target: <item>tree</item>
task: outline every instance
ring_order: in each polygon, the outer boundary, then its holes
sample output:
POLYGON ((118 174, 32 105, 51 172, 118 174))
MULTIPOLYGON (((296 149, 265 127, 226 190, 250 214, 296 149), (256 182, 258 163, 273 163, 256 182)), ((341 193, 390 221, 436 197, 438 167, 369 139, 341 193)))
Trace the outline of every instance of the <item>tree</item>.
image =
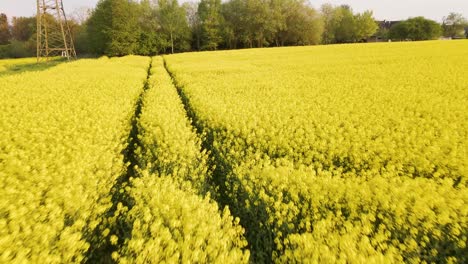
POLYGON ((332 5, 327 3, 322 5, 320 10, 323 22, 324 30, 323 28, 322 41, 325 44, 329 44, 334 43, 335 39, 334 30, 337 21, 335 17, 335 9, 332 5))
POLYGON ((335 7, 328 4, 322 5, 321 11, 324 23, 323 39, 323 43, 327 44, 334 43, 340 43, 359 42, 364 40, 376 33, 378 26, 373 17, 373 13, 370 11, 366 11, 362 13, 357 13, 355 14, 350 6, 346 5, 335 7))
POLYGON ((106 53, 111 56, 122 56, 132 54, 134 54, 137 48, 137 44, 139 35, 138 14, 138 5, 132 1, 124 0, 113 0, 111 4, 112 16, 112 25, 108 32, 109 34, 110 42, 107 48, 106 53))
POLYGON ((468 27, 468 22, 466 18, 461 14, 451 12, 447 17, 444 17, 442 26, 444 34, 445 37, 449 37, 454 38, 459 37, 463 37, 465 33, 465 28, 468 27))
POLYGON ((291 45, 306 45, 319 43, 323 32, 323 22, 319 13, 304 0, 232 0, 222 4, 222 13, 224 20, 222 27, 222 34, 226 48, 249 47, 261 47, 274 45, 278 46, 291 45))
POLYGON ((75 49, 78 54, 88 54, 90 51, 88 38, 86 21, 84 21, 80 22, 80 20, 76 20, 76 18, 72 18, 67 20, 70 28, 73 40, 75 49))
POLYGON ((317 45, 321 43, 322 39, 321 39, 324 28, 323 21, 320 16, 319 12, 315 9, 306 5, 303 10, 302 17, 302 22, 304 23, 299 23, 297 29, 298 33, 302 32, 302 34, 298 34, 299 36, 298 40, 298 44, 307 45, 317 45))
POLYGON ((355 37, 356 23, 351 6, 343 5, 338 7, 335 11, 335 19, 336 19, 334 31, 335 41, 337 43, 344 43, 355 42, 355 37))
POLYGON ((9 28, 8 18, 7 18, 6 14, 2 13, 0 15, 0 45, 5 45, 9 43, 10 41, 11 36, 9 28))
MULTIPOLYGON (((293 29, 295 25, 291 25, 291 21, 297 20, 294 22, 300 23, 300 17, 302 17, 301 13, 298 9, 302 7, 304 1, 300 0, 271 0, 264 2, 266 9, 263 10, 266 11, 264 16, 269 23, 264 26, 265 30, 264 39, 261 44, 269 45, 274 43, 277 46, 283 46, 285 42, 289 41, 288 37, 289 38, 295 38, 292 33, 293 29)), ((301 25, 296 25, 299 27, 301 25)))
POLYGON ((12 38, 18 41, 27 41, 31 39, 34 35, 35 34, 37 29, 36 26, 36 22, 37 22, 35 17, 13 17, 12 22, 12 38))
POLYGON ((436 22, 432 20, 427 19, 423 17, 414 17, 395 25, 390 29, 389 34, 389 39, 401 40, 405 40, 407 39, 416 41, 425 40, 435 39, 441 36, 442 30, 441 26, 436 22))
POLYGON ((379 27, 379 28, 375 34, 375 36, 379 39, 384 40, 388 40, 389 38, 389 29, 384 27, 379 27))
POLYGON ((222 42, 221 31, 222 18, 221 13, 221 0, 201 0, 198 7, 198 12, 200 20, 201 26, 202 39, 201 44, 201 48, 207 50, 216 50, 221 42, 222 42))
POLYGON ((78 54, 88 54, 91 52, 89 39, 88 37, 87 22, 92 13, 92 9, 85 7, 80 7, 73 10, 73 11, 68 18, 68 22, 71 31, 75 49, 78 54))
POLYGON ((73 20, 78 24, 81 25, 85 24, 86 22, 89 18, 92 12, 92 11, 90 8, 86 7, 81 7, 74 9, 69 17, 73 20))
POLYGON ((399 23, 392 26, 388 32, 388 38, 392 40, 405 40, 409 38, 408 26, 405 21, 403 21, 399 23))
POLYGON ((247 22, 246 24, 247 34, 245 34, 249 47, 262 47, 266 46, 271 42, 275 34, 282 22, 279 20, 278 13, 274 11, 274 7, 272 7, 275 3, 268 0, 246 0, 246 13, 247 22))
POLYGON ((202 35, 201 25, 198 13, 198 3, 194 2, 186 2, 181 6, 185 9, 188 24, 192 37, 193 43, 192 48, 196 50, 200 50, 201 46, 201 33, 202 35))
POLYGON ((160 26, 158 21, 157 16, 156 10, 149 0, 141 0, 140 3, 138 13, 138 23, 139 29, 138 44, 135 53, 141 55, 149 56, 150 55, 154 55, 160 53, 164 48, 163 39, 160 33, 160 26))
POLYGON ((16 58, 29 57, 33 56, 36 52, 36 17, 13 17, 11 31, 8 22, 7 16, 3 14, 0 14, 0 43, 1 47, 0 54, 0 58, 16 58))
POLYGON ((13 17, 12 21, 11 34, 11 42, 10 57, 26 57, 33 56, 36 52, 36 17, 13 17))
POLYGON ((373 17, 373 15, 372 11, 365 11, 365 12, 358 14, 355 15, 356 30, 355 33, 355 40, 358 41, 364 40, 376 33, 378 29, 378 26, 373 17))
POLYGON ((107 46, 110 41, 109 31, 112 26, 112 19, 111 0, 100 0, 91 15, 87 22, 87 33, 91 52, 97 54, 105 54, 107 46))
POLYGON ((90 46, 95 53, 100 54, 105 54, 109 56, 122 56, 135 53, 138 46, 139 28, 137 16, 138 16, 138 6, 136 2, 125 0, 101 0, 98 3, 96 8, 88 21, 87 28, 90 41, 90 46))
POLYGON ((275 40, 277 46, 292 45, 307 45, 320 43, 323 31, 323 21, 318 12, 313 8, 307 5, 306 1, 298 0, 282 0, 282 7, 281 12, 284 22, 276 24, 281 26, 277 28, 275 40))
POLYGON ((227 48, 237 48, 240 46, 250 46, 245 44, 247 43, 249 38, 248 34, 249 21, 247 9, 247 5, 245 0, 233 0, 223 3, 222 8, 222 15, 224 19, 223 30, 223 35, 225 44, 227 48))
POLYGON ((176 43, 178 50, 185 50, 189 49, 188 41, 190 37, 190 33, 186 15, 185 9, 178 4, 177 0, 158 0, 158 14, 159 22, 161 27, 161 31, 165 36, 171 50, 171 53, 174 53, 176 43))

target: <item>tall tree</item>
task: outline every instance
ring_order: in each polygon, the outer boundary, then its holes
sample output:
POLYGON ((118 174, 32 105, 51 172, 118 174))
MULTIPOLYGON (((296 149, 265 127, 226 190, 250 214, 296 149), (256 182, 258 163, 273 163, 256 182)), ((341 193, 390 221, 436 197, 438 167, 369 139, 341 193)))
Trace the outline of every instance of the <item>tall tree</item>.
POLYGON ((190 33, 186 15, 186 12, 184 8, 178 4, 177 0, 158 0, 158 15, 159 21, 161 28, 161 32, 165 35, 166 39, 172 53, 174 53, 176 45, 178 50, 187 50, 189 47, 189 43, 190 33))
POLYGON ((112 16, 112 24, 109 30, 110 42, 105 52, 111 56, 121 56, 130 54, 134 54, 137 48, 137 44, 139 35, 138 14, 138 6, 135 2, 126 0, 113 0, 111 4, 112 16))
POLYGON ((461 14, 452 12, 446 17, 444 17, 442 26, 445 38, 446 37, 453 37, 451 38, 459 37, 463 37, 465 33, 465 28, 468 27, 468 20, 461 14))
POLYGON ((7 15, 3 13, 1 13, 0 16, 0 45, 4 45, 9 43, 10 41, 11 36, 9 26, 7 15))
POLYGON ((376 33, 378 29, 378 26, 373 16, 373 15, 372 11, 364 11, 366 12, 356 14, 355 17, 356 28, 355 31, 355 40, 358 41, 365 40, 369 37, 376 33))
POLYGON ((316 44, 320 43, 323 30, 323 21, 318 12, 304 1, 300 0, 280 0, 282 4, 281 13, 284 19, 284 23, 276 23, 283 26, 277 28, 276 36, 275 39, 276 45, 280 46, 289 45, 301 45, 316 44))
POLYGON ((11 26, 9 34, 10 35, 7 56, 8 57, 16 58, 33 56, 36 52, 36 35, 35 37, 36 29, 36 17, 13 17, 11 26))
POLYGON ((110 41, 110 29, 112 26, 112 17, 111 0, 100 0, 97 4, 90 17, 87 22, 87 33, 91 52, 97 54, 105 54, 108 45, 110 41))
POLYGON ((88 22, 87 28, 92 50, 98 54, 105 54, 109 56, 121 56, 135 53, 137 49, 137 44, 139 35, 138 14, 138 6, 135 2, 127 0, 101 0, 92 14, 88 22))
POLYGON ((19 41, 27 41, 31 39, 34 35, 37 29, 36 28, 36 18, 34 17, 13 17, 12 22, 12 38, 19 41))
POLYGON ((268 0, 246 0, 246 8, 248 21, 246 29, 247 29, 247 40, 250 47, 262 47, 269 44, 272 40, 276 31, 282 22, 279 17, 277 12, 273 12, 272 3, 268 0))
POLYGON ((390 39, 400 40, 404 40, 408 39, 416 41, 423 40, 428 40, 435 39, 441 36, 442 32, 442 28, 441 25, 434 21, 423 17, 414 17, 395 25, 390 29, 389 34, 390 39))
POLYGON ((237 48, 243 45, 248 38, 247 34, 248 22, 249 20, 247 16, 246 4, 245 0, 233 0, 223 3, 222 8, 222 15, 224 19, 223 35, 225 44, 228 49, 237 48))
POLYGON ((75 49, 78 54, 88 54, 89 52, 89 45, 87 32, 86 27, 86 22, 72 16, 72 17, 67 19, 68 25, 70 28, 75 49))
POLYGON ((222 41, 221 32, 222 19, 221 12, 221 0, 201 0, 198 7, 198 12, 201 24, 202 42, 201 48, 207 50, 216 50, 222 41))
POLYGON ((297 23, 294 19, 287 22, 288 26, 296 37, 292 39, 296 44, 303 45, 316 45, 321 43, 321 39, 323 31, 323 21, 320 16, 319 12, 313 8, 309 6, 304 4, 303 8, 298 10, 297 23))
POLYGON ((70 18, 76 22, 76 23, 81 25, 85 23, 89 18, 93 10, 87 7, 80 7, 75 9, 71 12, 70 18))
POLYGON ((409 38, 408 26, 405 20, 401 22, 392 26, 389 30, 387 34, 388 38, 391 40, 405 40, 409 38))
POLYGON ((322 42, 325 44, 329 44, 334 43, 335 39, 335 35, 334 34, 337 21, 336 16, 335 8, 332 4, 326 3, 321 6, 320 10, 323 22, 324 29, 323 31, 322 38, 322 42))
POLYGON ((303 2, 302 0, 272 0, 264 2, 266 9, 267 13, 266 17, 269 22, 266 29, 268 34, 266 36, 262 44, 269 45, 274 44, 277 46, 283 46, 285 41, 288 41, 289 36, 288 32, 293 31, 287 28, 292 26, 288 23, 296 18, 298 14, 297 7, 302 6, 303 2))
POLYGON ((142 55, 153 55, 157 54, 163 50, 163 40, 160 33, 161 28, 157 19, 156 10, 152 4, 149 0, 142 0, 139 7, 138 14, 138 23, 139 29, 138 44, 136 49, 136 53, 142 55))
POLYGON ((323 30, 323 22, 319 13, 309 5, 306 0, 231 0, 224 3, 222 7, 222 14, 224 18, 223 31, 224 42, 227 48, 248 47, 259 47, 275 45, 277 46, 290 45, 301 45, 316 44, 320 42, 321 37, 323 30))
POLYGON ((336 19, 334 31, 335 43, 347 43, 355 41, 356 29, 357 27, 355 17, 352 10, 350 6, 344 5, 338 7, 335 11, 335 19, 336 19))
POLYGON ((192 37, 193 43, 192 48, 196 50, 200 50, 201 46, 201 35, 202 33, 200 19, 198 13, 198 3, 194 2, 186 2, 181 6, 185 9, 187 20, 190 30, 192 37))
POLYGON ((350 6, 346 5, 336 7, 326 4, 321 7, 321 11, 324 23, 323 43, 327 44, 334 43, 340 43, 359 42, 364 40, 376 33, 378 26, 373 17, 373 13, 370 11, 366 11, 362 13, 354 13, 350 6))

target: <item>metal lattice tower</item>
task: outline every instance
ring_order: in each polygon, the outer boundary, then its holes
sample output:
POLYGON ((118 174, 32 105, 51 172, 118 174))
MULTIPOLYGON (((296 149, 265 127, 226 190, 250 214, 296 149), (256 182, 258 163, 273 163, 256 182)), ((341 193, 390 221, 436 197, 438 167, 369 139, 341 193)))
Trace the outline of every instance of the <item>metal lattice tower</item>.
POLYGON ((51 57, 58 56, 66 57, 68 60, 72 59, 76 59, 76 52, 75 50, 71 32, 65 13, 62 0, 37 0, 37 56, 38 62, 43 59, 47 60, 51 57))

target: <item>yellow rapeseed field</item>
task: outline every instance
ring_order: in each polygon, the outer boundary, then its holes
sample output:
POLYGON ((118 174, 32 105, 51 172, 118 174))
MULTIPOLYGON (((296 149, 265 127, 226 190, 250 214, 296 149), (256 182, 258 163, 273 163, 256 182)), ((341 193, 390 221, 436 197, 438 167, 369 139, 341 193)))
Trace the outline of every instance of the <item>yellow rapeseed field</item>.
POLYGON ((468 41, 430 41, 426 42, 388 43, 297 47, 190 53, 163 56, 86 59, 68 63, 59 60, 37 66, 32 59, 0 60, 0 263, 399 263, 468 263, 468 41))
POLYGON ((148 91, 144 96, 142 112, 139 121, 139 128, 141 144, 138 153, 139 166, 142 171, 140 177, 131 180, 131 188, 128 189, 128 193, 134 204, 128 213, 123 214, 124 221, 131 226, 131 237, 125 240, 122 248, 115 255, 119 263, 192 263, 208 263, 232 264, 248 263, 250 253, 242 250, 247 244, 243 235, 244 231, 233 218, 227 209, 220 212, 216 203, 208 197, 200 197, 209 190, 208 181, 209 174, 206 153, 202 151, 199 139, 186 116, 184 108, 170 77, 164 68, 161 57, 154 57, 148 86, 148 91))
POLYGON ((331 263, 338 262, 358 263, 369 262, 467 262, 468 212, 468 74, 468 62, 464 59, 468 54, 468 42, 435 42, 395 43, 263 49, 182 54, 165 57, 168 68, 197 119, 197 126, 212 139, 211 147, 222 167, 226 185, 224 196, 246 230, 254 261, 331 263))
POLYGON ((18 74, 0 76, 0 129, 0 263, 12 262, 55 263, 81 262, 90 246, 88 242, 101 217, 110 206, 110 189, 124 168, 121 151, 125 146, 134 105, 146 76, 149 58, 141 57, 129 57, 120 59, 82 60, 68 64, 62 64, 44 71, 23 72, 18 74))
POLYGON ((0 60, 0 73, 11 69, 17 67, 17 68, 22 65, 31 64, 33 64, 37 62, 37 59, 35 58, 22 58, 20 59, 6 59, 0 60))

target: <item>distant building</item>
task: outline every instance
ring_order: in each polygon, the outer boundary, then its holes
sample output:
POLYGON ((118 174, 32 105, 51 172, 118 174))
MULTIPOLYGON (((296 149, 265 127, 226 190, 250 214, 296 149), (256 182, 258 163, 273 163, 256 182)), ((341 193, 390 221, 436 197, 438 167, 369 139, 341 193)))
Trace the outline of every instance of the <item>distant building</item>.
POLYGON ((379 27, 379 29, 384 30, 388 30, 395 25, 400 23, 403 21, 388 21, 384 20, 382 21, 375 21, 378 23, 379 27))

